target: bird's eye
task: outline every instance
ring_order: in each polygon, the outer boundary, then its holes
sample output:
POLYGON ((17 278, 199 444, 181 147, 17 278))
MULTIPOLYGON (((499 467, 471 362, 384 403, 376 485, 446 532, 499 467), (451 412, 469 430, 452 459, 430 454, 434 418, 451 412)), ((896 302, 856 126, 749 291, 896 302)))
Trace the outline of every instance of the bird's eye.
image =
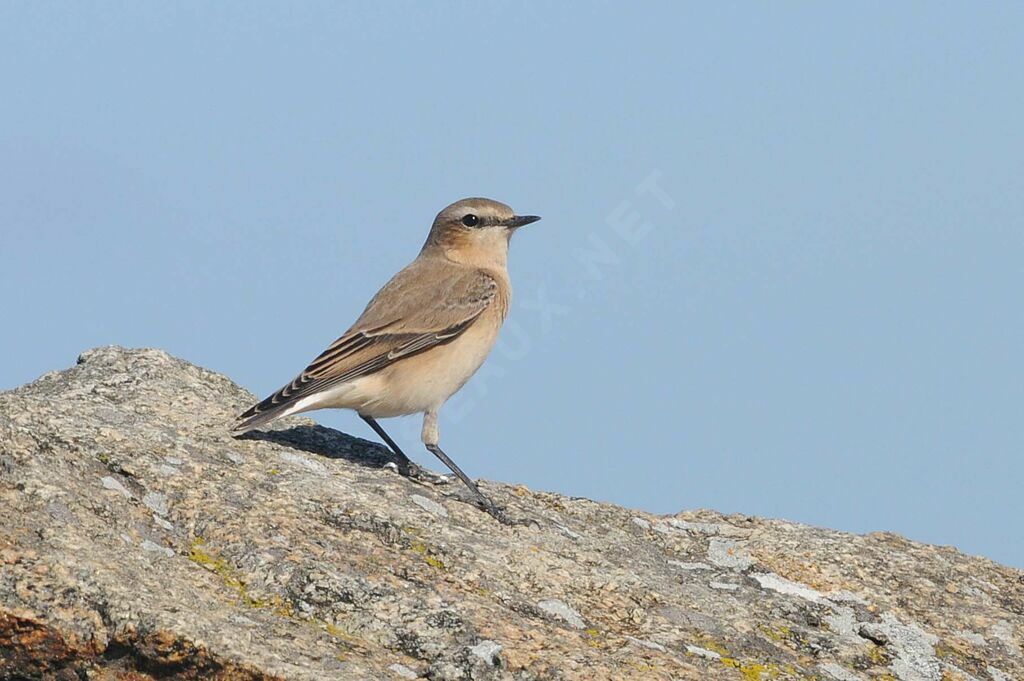
POLYGON ((470 227, 475 227, 480 223, 480 219, 474 214, 467 214, 462 218, 462 222, 465 226, 470 227))

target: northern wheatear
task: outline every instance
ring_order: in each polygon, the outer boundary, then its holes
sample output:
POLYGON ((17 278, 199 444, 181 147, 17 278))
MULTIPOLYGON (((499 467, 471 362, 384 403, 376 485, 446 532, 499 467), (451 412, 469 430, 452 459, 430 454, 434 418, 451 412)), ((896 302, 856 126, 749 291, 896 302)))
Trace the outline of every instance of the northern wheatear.
POLYGON ((240 415, 231 432, 238 435, 288 415, 324 408, 352 408, 384 440, 397 457, 400 471, 408 475, 418 470, 375 419, 423 412, 422 443, 468 486, 483 509, 505 523, 504 515, 439 447, 438 413, 443 404, 469 380, 490 353, 509 309, 511 294, 507 265, 509 239, 518 228, 541 219, 536 216, 518 216, 505 204, 482 198, 466 198, 440 211, 417 258, 389 281, 371 300, 358 320, 290 383, 240 415))

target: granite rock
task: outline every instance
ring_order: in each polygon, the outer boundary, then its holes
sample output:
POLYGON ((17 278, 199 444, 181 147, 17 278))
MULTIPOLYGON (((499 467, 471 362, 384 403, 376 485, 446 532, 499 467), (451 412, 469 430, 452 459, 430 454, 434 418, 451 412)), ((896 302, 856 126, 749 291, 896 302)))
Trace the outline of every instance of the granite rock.
POLYGON ((505 527, 468 503, 461 485, 431 485, 398 476, 384 447, 296 418, 247 439, 231 439, 227 427, 254 398, 227 378, 156 350, 107 347, 85 352, 76 365, 0 396, 0 679, 518 679, 894 679, 916 681, 1024 679, 1024 573, 947 547, 923 545, 886 532, 861 536, 788 522, 697 510, 664 517, 602 503, 483 481, 483 490, 527 525, 505 527))

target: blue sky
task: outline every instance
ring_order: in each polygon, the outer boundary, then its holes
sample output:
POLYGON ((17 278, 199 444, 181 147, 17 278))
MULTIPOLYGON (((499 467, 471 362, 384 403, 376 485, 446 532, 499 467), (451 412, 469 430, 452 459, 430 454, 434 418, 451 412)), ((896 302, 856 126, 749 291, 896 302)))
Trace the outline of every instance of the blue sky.
MULTIPOLYGON (((542 4, 538 3, 14 3, 0 3, 0 276, 6 332, 0 336, 0 389, 70 365, 80 350, 102 344, 156 346, 225 374, 262 396, 288 380, 350 323, 381 284, 416 255, 435 212, 463 196, 489 196, 545 218, 516 235, 510 260, 516 299, 502 343, 481 374, 442 413, 442 444, 469 474, 669 513, 698 507, 785 518, 857 532, 888 530, 1024 567, 1024 358, 1024 125, 1024 5, 1017 3, 542 4)), ((430 466, 414 417, 390 424, 408 451, 430 466)), ((352 413, 319 413, 320 421, 366 438, 373 435, 352 413)))

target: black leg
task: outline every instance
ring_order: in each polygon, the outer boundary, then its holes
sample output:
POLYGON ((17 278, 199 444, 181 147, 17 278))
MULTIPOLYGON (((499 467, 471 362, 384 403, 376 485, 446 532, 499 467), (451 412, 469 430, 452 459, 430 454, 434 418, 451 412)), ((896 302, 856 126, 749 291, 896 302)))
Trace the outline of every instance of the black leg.
POLYGON ((490 515, 500 522, 507 525, 526 524, 521 521, 513 521, 485 495, 481 491, 477 486, 437 444, 425 444, 426 448, 445 464, 473 493, 479 506, 490 515))
POLYGON ((470 478, 443 452, 438 445, 426 444, 426 448, 445 464, 475 495, 485 505, 493 505, 470 478))
POLYGON ((371 417, 360 414, 361 418, 380 436, 395 455, 399 472, 403 476, 413 479, 434 484, 445 484, 449 481, 445 476, 441 476, 423 468, 412 461, 408 457, 388 434, 384 430, 376 420, 371 417))
POLYGON ((399 471, 404 475, 408 476, 415 465, 376 421, 371 417, 360 414, 359 415, 385 442, 395 455, 398 460, 399 471))
MULTIPOLYGON (((513 521, 485 495, 481 491, 475 483, 436 445, 427 444, 426 448, 445 464, 469 489, 476 498, 476 503, 490 515, 503 524, 510 525, 529 524, 523 521, 513 521)), ((399 472, 404 476, 416 479, 427 479, 436 484, 444 480, 426 471, 412 461, 408 457, 394 441, 375 420, 371 417, 360 414, 360 416, 388 446, 398 460, 399 472)))

